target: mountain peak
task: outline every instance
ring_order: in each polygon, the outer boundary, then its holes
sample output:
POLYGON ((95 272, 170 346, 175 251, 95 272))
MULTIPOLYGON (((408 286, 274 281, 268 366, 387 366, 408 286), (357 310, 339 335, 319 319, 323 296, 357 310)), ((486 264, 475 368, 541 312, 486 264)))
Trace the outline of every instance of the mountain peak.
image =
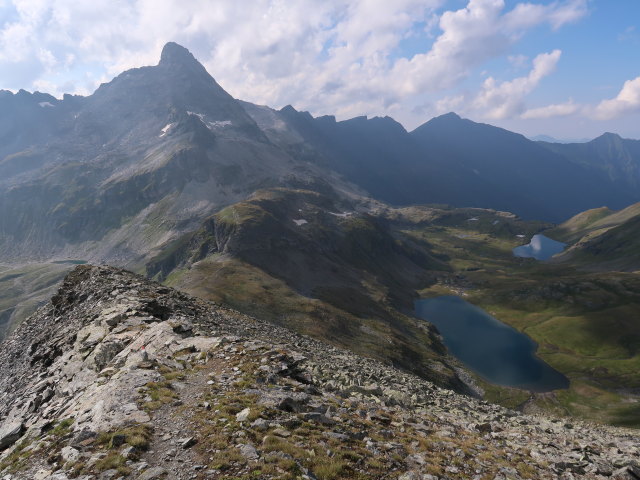
POLYGON ((456 120, 461 120, 461 117, 457 114, 454 112, 451 112, 438 116, 437 118, 443 119, 456 120))
POLYGON ((188 65, 194 65, 202 66, 189 50, 182 46, 174 42, 168 42, 163 48, 159 65, 179 65, 183 66, 188 65))
POLYGON ((610 132, 606 132, 592 140, 592 142, 616 142, 622 140, 621 136, 615 133, 610 132))
POLYGON ((616 138, 621 138, 619 134, 610 132, 606 132, 600 136, 603 138, 613 138, 618 139, 616 138))

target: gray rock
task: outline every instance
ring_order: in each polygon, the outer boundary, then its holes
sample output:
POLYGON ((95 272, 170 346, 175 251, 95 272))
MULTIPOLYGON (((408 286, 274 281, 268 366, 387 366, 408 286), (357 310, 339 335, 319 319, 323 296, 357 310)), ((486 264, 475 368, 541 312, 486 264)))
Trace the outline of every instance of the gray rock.
POLYGON ((121 451, 121 455, 125 458, 130 459, 136 456, 137 450, 135 447, 131 446, 127 446, 121 451))
POLYGON ((489 433, 492 431, 492 427, 490 423, 486 422, 488 423, 477 424, 475 428, 476 428, 476 430, 482 433, 489 433))
POLYGON ((639 478, 640 478, 640 464, 636 463, 637 462, 633 462, 628 465, 627 464, 627 469, 633 474, 639 478))
POLYGON ((595 470, 597 474, 605 476, 610 476, 612 475, 614 470, 612 465, 608 463, 601 462, 597 462, 595 465, 595 470))
POLYGON ((120 477, 119 471, 115 469, 111 469, 105 471, 100 474, 99 479, 100 480, 111 480, 120 477))
POLYGON ((422 476, 419 472, 415 471, 408 471, 398 477, 398 480, 422 480, 422 476))
POLYGON ((137 480, 154 480, 164 478, 168 471, 161 467, 154 467, 147 470, 137 477, 137 480))
POLYGON ((351 439, 349 436, 341 433, 329 431, 330 432, 323 432, 323 436, 345 442, 351 439))
POLYGON ((304 420, 313 422, 320 423, 324 425, 331 425, 335 424, 335 421, 324 415, 320 413, 315 412, 305 413, 301 415, 304 420))
POLYGON ((97 346, 94 352, 94 362, 96 371, 100 372, 118 353, 124 349, 125 345, 123 342, 116 340, 102 342, 97 346))
POLYGON ((275 391, 273 392, 260 392, 261 396, 257 403, 265 406, 279 409, 287 412, 298 413, 307 410, 307 405, 311 398, 311 396, 307 394, 299 392, 295 393, 289 392, 288 393, 275 391))
POLYGON ((0 429, 0 450, 6 449, 8 447, 14 444, 22 435, 24 428, 22 421, 16 420, 9 423, 3 425, 0 429))
POLYGON ((277 428, 270 432, 274 435, 285 438, 291 436, 291 432, 282 428, 277 428))
POLYGON ((611 478, 615 480, 638 480, 639 477, 633 474, 627 467, 624 467, 617 470, 612 474, 611 478))
POLYGON ((197 442, 196 438, 194 437, 188 437, 186 438, 178 439, 178 444, 184 449, 190 448, 190 447, 194 446, 197 442))
POLYGON ((69 478, 66 474, 61 472, 57 472, 45 478, 47 479, 44 480, 69 480, 69 478))
POLYGON ((410 467, 415 468, 423 466, 425 464, 425 460, 424 456, 418 453, 414 454, 412 454, 407 456, 405 459, 405 463, 410 467))
POLYGON ((253 445, 249 444, 241 444, 240 446, 239 444, 239 449, 242 456, 249 461, 253 461, 258 460, 259 456, 259 455, 256 449, 253 445))
POLYGON ((254 429, 260 431, 264 431, 268 429, 269 427, 269 422, 263 418, 259 418, 255 420, 249 425, 254 429))
POLYGON ((236 419, 238 422, 242 422, 247 421, 251 411, 250 408, 245 408, 240 412, 236 415, 236 419))
POLYGON ((79 459, 81 455, 80 451, 70 446, 67 446, 62 449, 60 453, 63 460, 65 462, 75 463, 79 459))

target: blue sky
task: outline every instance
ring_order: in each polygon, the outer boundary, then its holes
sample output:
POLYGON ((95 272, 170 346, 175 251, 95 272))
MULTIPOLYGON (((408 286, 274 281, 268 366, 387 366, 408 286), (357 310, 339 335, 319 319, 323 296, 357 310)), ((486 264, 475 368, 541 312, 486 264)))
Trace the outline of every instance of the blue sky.
POLYGON ((473 120, 495 124, 530 136, 545 134, 562 139, 592 138, 608 130, 633 138, 640 138, 640 1, 636 0, 365 0, 215 0, 95 0, 86 3, 73 0, 0 0, 0 89, 43 91, 59 96, 63 93, 89 94, 100 84, 128 68, 157 63, 163 43, 174 40, 189 48, 223 87, 236 97, 277 108, 289 104, 317 115, 336 114, 340 120, 358 115, 390 115, 411 129, 439 114, 454 111, 473 120))

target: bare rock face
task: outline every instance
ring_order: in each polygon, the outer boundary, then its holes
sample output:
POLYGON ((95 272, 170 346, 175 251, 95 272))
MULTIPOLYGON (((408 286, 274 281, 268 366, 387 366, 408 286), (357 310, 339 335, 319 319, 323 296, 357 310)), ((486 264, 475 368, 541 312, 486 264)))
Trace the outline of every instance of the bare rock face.
POLYGON ((286 474, 306 478, 400 478, 408 479, 507 478, 563 478, 570 479, 637 478, 639 448, 637 432, 520 414, 442 389, 412 375, 210 303, 200 301, 127 272, 109 267, 79 266, 67 278, 56 296, 18 329, 0 348, 0 477, 4 480, 31 479, 173 478, 177 479, 242 478, 260 470, 260 478, 281 478, 286 474))

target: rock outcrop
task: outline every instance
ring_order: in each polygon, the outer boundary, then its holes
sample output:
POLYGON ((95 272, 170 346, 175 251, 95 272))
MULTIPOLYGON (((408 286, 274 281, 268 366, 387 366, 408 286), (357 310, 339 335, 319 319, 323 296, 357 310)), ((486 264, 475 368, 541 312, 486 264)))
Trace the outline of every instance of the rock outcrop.
POLYGON ((107 267, 78 266, 67 278, 57 294, 0 346, 0 477, 4 480, 31 479, 111 479, 298 478, 317 479, 360 478, 437 479, 640 478, 640 443, 635 431, 538 416, 528 416, 445 390, 417 377, 208 302, 198 300, 125 271, 107 267))

